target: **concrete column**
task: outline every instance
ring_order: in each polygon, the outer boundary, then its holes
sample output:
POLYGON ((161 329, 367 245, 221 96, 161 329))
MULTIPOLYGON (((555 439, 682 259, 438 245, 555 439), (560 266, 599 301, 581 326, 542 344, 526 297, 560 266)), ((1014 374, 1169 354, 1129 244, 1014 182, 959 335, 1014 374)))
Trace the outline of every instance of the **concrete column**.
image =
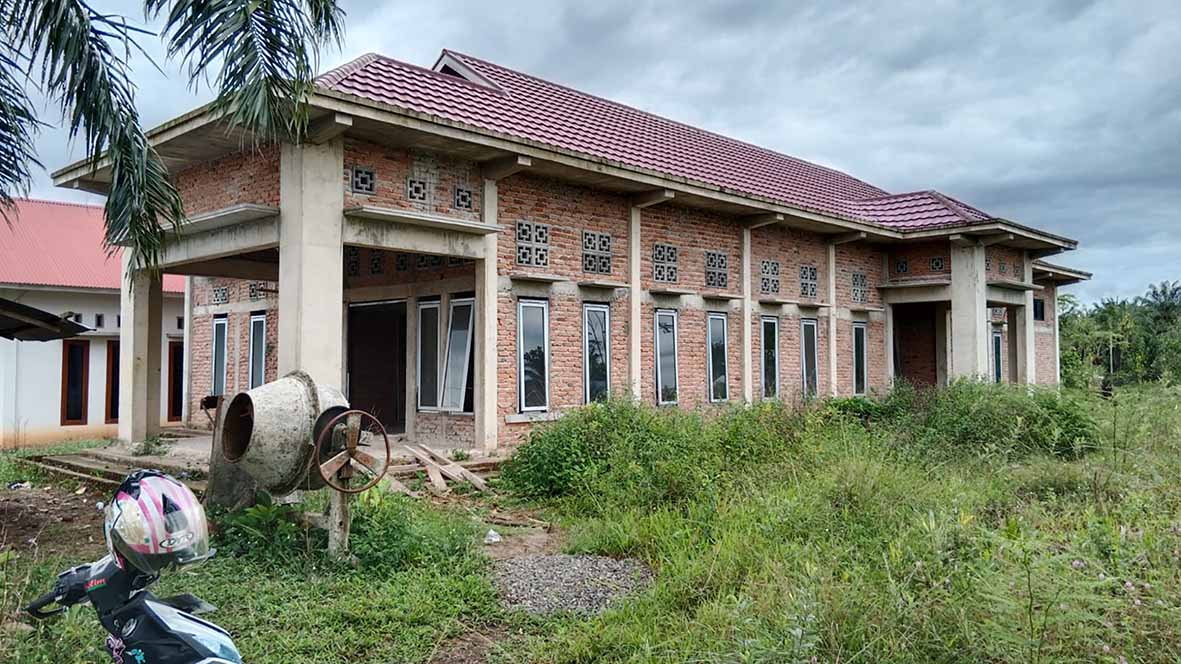
POLYGON ((836 396, 839 390, 838 381, 837 317, 836 286, 836 243, 829 243, 827 249, 827 301, 829 305, 828 311, 828 367, 830 395, 836 396))
MULTIPOLYGON (((1025 291, 1021 333, 1018 339, 1021 346, 1021 353, 1025 359, 1023 380, 1027 384, 1033 384, 1037 383, 1036 341, 1035 324, 1033 318, 1033 309, 1034 291, 1025 291)), ((1027 284, 1033 284, 1033 259, 1027 250, 1023 255, 1023 281, 1027 284)))
POLYGON ((315 381, 340 388, 344 383, 343 225, 343 142, 338 138, 320 145, 282 145, 280 169, 280 237, 278 371, 280 376, 295 370, 305 370, 315 381))
POLYGON ((894 349, 894 312, 892 304, 886 303, 884 306, 884 351, 886 375, 886 385, 892 388, 895 384, 896 364, 894 349))
POLYGON ((1055 330, 1054 339, 1054 379, 1053 384, 1056 386, 1060 385, 1061 381, 1060 329, 1059 318, 1056 299, 1054 301, 1046 300, 1045 307, 1052 307, 1055 330))
MULTIPOLYGON (((494 451, 498 445, 497 351, 498 345, 498 317, 497 313, 498 297, 498 233, 483 235, 483 259, 476 261, 476 337, 474 381, 476 386, 473 401, 475 417, 475 444, 488 452, 494 451)), ((496 180, 484 179, 482 200, 482 219, 485 224, 498 225, 498 186, 496 180)))
POLYGON ((948 331, 951 326, 950 321, 950 309, 946 302, 937 302, 934 306, 936 381, 937 385, 943 386, 948 384, 949 369, 951 362, 952 349, 951 340, 948 335, 948 331))
MULTIPOLYGON (((417 363, 418 353, 417 349, 418 339, 418 298, 410 295, 406 300, 406 330, 405 334, 406 342, 405 365, 406 369, 405 396, 405 431, 409 440, 416 440, 415 434, 417 407, 417 363)), ((477 394, 480 383, 477 377, 477 394)))
POLYGON ((642 297, 641 262, 642 249, 641 240, 641 208, 634 206, 630 208, 628 252, 629 270, 629 352, 628 361, 629 371, 628 375, 632 396, 637 399, 641 399, 641 343, 642 313, 641 309, 642 297))
POLYGON ((131 274, 129 254, 125 252, 122 261, 120 351, 120 394, 118 435, 120 439, 129 442, 138 442, 159 433, 161 416, 161 376, 162 342, 161 338, 162 306, 162 280, 159 274, 154 275, 138 270, 131 274))
POLYGON ((1033 384, 1034 363, 1031 344, 1027 342, 1032 340, 1033 333, 1032 324, 1032 307, 1018 306, 1011 306, 1006 309, 1008 328, 1007 343, 1009 351, 1008 362, 1009 380, 1011 384, 1033 384))
POLYGON ((987 375, 989 335, 987 316, 987 281, 985 267, 986 248, 978 244, 951 244, 951 317, 952 359, 950 377, 980 378, 987 375))
POLYGON ((752 332, 753 318, 752 283, 752 229, 746 225, 742 230, 742 368, 743 394, 745 401, 750 404, 753 400, 753 355, 752 332))
POLYGON ((190 412, 192 356, 191 337, 191 327, 193 316, 192 277, 186 275, 184 290, 184 321, 182 354, 184 363, 182 375, 182 402, 181 421, 183 426, 189 427, 191 421, 190 412))

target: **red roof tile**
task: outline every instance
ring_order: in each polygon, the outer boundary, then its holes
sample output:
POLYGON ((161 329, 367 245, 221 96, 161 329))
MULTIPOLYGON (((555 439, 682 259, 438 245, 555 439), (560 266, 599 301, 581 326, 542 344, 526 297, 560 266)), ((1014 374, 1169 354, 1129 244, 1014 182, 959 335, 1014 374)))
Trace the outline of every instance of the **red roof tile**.
MULTIPOLYGON (((0 286, 9 284, 106 289, 119 289, 121 281, 121 252, 108 256, 103 247, 103 207, 90 205, 20 198, 17 202, 17 217, 8 226, 0 222, 0 286)), ((179 275, 164 275, 163 287, 166 292, 184 292, 184 277, 179 275)))
POLYGON ((456 59, 485 81, 473 81, 393 60, 377 54, 368 54, 320 76, 316 82, 326 89, 553 147, 719 187, 737 193, 771 199, 785 205, 822 214, 904 229, 968 223, 991 218, 986 213, 934 192, 893 195, 848 174, 664 118, 553 83, 476 58, 445 50, 444 54, 456 59))

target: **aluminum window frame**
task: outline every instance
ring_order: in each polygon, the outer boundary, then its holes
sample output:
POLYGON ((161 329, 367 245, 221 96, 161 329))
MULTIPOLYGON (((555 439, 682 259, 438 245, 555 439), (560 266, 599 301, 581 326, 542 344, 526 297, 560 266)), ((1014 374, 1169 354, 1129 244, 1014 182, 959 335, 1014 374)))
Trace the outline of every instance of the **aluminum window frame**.
POLYGON ((225 396, 225 391, 227 387, 228 351, 228 318, 225 314, 215 315, 212 321, 211 338, 211 378, 210 393, 214 396, 225 396), (222 328, 222 356, 221 377, 222 385, 220 394, 215 391, 217 379, 217 329, 220 324, 222 328))
POLYGON ((449 299, 446 342, 441 360, 442 374, 439 384, 440 393, 437 407, 444 412, 459 413, 465 413, 463 409, 467 387, 467 379, 472 359, 472 351, 474 338, 476 309, 474 297, 449 299), (455 309, 459 306, 466 306, 470 307, 467 329, 467 336, 462 373, 460 390, 461 400, 458 407, 450 406, 446 403, 447 379, 450 374, 450 355, 452 347, 452 329, 451 325, 455 315, 455 309))
POLYGON ((249 320, 248 349, 248 384, 251 389, 265 383, 266 357, 266 339, 267 329, 266 312, 260 313, 252 313, 249 320), (261 349, 262 355, 262 360, 263 380, 256 386, 254 382, 254 360, 255 322, 262 322, 262 345, 261 349))
POLYGON ((762 371, 761 377, 762 399, 779 399, 781 392, 780 376, 781 368, 779 316, 763 315, 760 319, 760 341, 761 359, 760 364, 762 371), (767 396, 767 371, 766 360, 767 338, 767 323, 773 324, 775 340, 773 346, 775 367, 773 384, 775 392, 771 395, 767 396))
POLYGON ((1003 382, 1004 367, 1003 364, 1003 354, 1002 356, 1004 342, 1002 329, 994 329, 992 332, 992 366, 994 383, 999 384, 1003 382))
POLYGON ((855 321, 852 326, 853 376, 853 396, 866 396, 869 388, 868 352, 868 324, 863 321, 855 321), (857 348, 857 337, 860 332, 862 338, 860 355, 857 348), (863 388, 858 391, 858 381, 859 377, 863 388), (858 372, 858 362, 859 358, 861 363, 861 370, 858 372))
POLYGON ((655 386, 656 392, 656 401, 658 405, 676 405, 679 401, 679 312, 674 309, 657 309, 654 314, 654 353, 656 376, 655 386), (672 386, 676 396, 673 400, 663 400, 661 390, 663 379, 661 368, 660 320, 661 316, 671 316, 673 325, 673 381, 672 386))
POLYGON ((818 318, 801 318, 800 323, 800 363, 803 394, 805 399, 819 397, 820 386, 819 379, 819 331, 818 318), (808 326, 812 328, 813 352, 812 372, 815 378, 815 390, 809 393, 808 376, 807 348, 805 344, 805 330, 808 326))
POLYGON ((590 354, 589 313, 594 312, 600 312, 604 314, 605 320, 604 354, 606 361, 606 374, 607 394, 610 395, 611 377, 611 316, 610 305, 598 303, 583 303, 583 321, 584 403, 588 404, 593 403, 590 394, 590 354))
POLYGON ((728 316, 723 312, 708 312, 706 318, 707 391, 710 403, 724 403, 729 401, 730 395, 728 372, 729 367, 728 358, 728 316), (716 321, 722 321, 722 338, 724 370, 722 375, 725 396, 720 398, 715 394, 715 385, 713 349, 714 342, 712 324, 716 321))
POLYGON ((417 410, 423 412, 436 412, 440 410, 442 383, 440 379, 438 366, 440 358, 438 354, 440 327, 442 323, 441 312, 441 300, 435 300, 421 301, 417 302, 416 323, 416 372, 415 376, 416 406, 417 410), (436 386, 434 405, 424 405, 422 399, 423 353, 422 355, 423 337, 422 329, 423 321, 422 313, 426 309, 435 309, 436 333, 434 340, 436 351, 436 357, 435 378, 436 386))
POLYGON ((517 330, 518 406, 521 413, 548 411, 551 402, 550 387, 550 369, 551 365, 549 301, 540 299, 519 299, 517 307, 517 330), (525 380, 523 344, 524 329, 522 324, 524 309, 534 307, 541 308, 543 316, 542 320, 545 367, 545 404, 538 406, 525 406, 525 380))

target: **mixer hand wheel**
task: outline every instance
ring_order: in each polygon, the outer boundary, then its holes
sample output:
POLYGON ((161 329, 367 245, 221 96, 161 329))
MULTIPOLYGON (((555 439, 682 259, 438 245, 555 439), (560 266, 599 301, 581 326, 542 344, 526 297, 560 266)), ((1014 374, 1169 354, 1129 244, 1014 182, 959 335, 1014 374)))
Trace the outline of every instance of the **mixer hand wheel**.
POLYGON ((376 485, 388 469, 391 455, 389 439, 383 426, 373 415, 361 410, 348 410, 332 418, 317 438, 314 459, 321 462, 317 465, 318 472, 325 483, 336 490, 345 493, 360 493, 376 485), (359 476, 366 480, 362 485, 353 486, 350 480, 359 476), (384 455, 379 454, 384 446, 384 455))

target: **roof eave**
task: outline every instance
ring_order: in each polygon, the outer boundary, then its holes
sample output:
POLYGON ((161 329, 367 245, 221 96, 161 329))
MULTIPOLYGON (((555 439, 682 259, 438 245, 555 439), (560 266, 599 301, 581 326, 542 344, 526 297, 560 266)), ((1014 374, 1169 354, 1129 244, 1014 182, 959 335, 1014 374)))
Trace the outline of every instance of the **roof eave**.
POLYGON ((1033 265, 1035 279, 1048 280, 1060 285, 1067 285, 1089 280, 1093 277, 1092 273, 1085 271, 1037 260, 1033 265))

